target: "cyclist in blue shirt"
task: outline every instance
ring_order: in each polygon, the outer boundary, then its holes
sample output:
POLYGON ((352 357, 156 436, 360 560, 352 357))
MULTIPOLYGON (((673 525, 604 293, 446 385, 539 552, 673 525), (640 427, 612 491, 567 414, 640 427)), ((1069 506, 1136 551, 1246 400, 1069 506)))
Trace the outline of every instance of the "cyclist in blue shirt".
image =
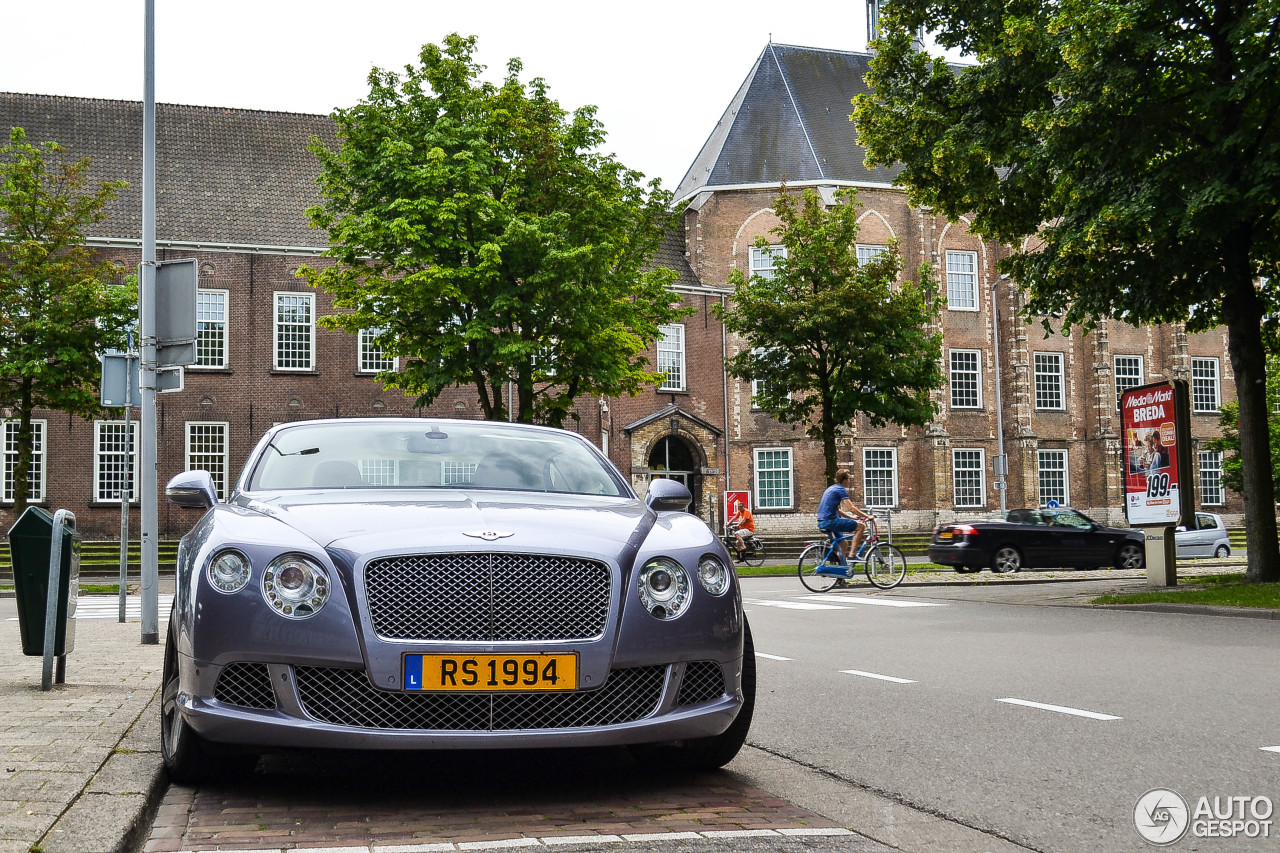
POLYGON ((871 517, 852 503, 847 488, 851 473, 846 469, 841 469, 836 472, 834 484, 826 489, 820 501, 817 516, 817 523, 820 530, 841 535, 848 533, 855 533, 852 541, 846 539, 838 543, 847 563, 851 551, 859 548, 866 534, 866 526, 858 522, 867 520, 871 517))

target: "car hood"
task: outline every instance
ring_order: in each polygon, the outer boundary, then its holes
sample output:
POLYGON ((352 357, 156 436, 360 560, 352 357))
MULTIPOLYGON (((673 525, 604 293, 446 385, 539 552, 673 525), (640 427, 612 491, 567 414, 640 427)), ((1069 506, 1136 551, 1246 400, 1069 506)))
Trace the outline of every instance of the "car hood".
POLYGON ((315 492, 284 492, 255 495, 241 504, 244 508, 273 518, 304 534, 323 548, 361 554, 412 551, 482 550, 487 547, 509 550, 616 555, 628 545, 636 549, 653 526, 656 516, 640 499, 477 490, 456 490, 389 494, 384 490, 350 490, 315 492))

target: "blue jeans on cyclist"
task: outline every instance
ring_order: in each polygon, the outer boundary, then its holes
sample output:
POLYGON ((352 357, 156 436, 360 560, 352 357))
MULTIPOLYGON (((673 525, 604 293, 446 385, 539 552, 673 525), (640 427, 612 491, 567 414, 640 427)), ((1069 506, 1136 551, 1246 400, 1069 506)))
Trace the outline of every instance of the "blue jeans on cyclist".
MULTIPOLYGON (((860 524, 858 520, 841 516, 837 518, 818 522, 818 528, 822 531, 837 537, 847 534, 851 535, 855 534, 860 524)), ((847 561, 851 556, 849 552, 850 546, 848 542, 839 543, 842 551, 847 561)))

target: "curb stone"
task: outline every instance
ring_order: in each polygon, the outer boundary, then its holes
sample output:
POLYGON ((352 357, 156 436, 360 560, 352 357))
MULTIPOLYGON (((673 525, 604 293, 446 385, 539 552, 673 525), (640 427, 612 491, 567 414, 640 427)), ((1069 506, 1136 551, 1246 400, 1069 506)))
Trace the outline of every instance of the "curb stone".
POLYGON ((131 853, 141 847, 168 782, 151 720, 158 720, 160 691, 157 687, 152 698, 112 750, 102 767, 37 844, 44 853, 131 853))

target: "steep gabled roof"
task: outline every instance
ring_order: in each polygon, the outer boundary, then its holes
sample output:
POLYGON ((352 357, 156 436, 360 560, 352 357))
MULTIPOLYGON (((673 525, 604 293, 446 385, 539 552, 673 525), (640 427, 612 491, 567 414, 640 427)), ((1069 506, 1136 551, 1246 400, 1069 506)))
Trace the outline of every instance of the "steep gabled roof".
POLYGON ((829 181, 835 184, 890 184, 897 169, 869 169, 863 164, 864 150, 858 145, 854 125, 849 119, 852 97, 869 91, 864 80, 871 54, 772 44, 766 46, 676 190, 677 200, 688 199, 702 189, 749 185, 829 181))
MULTIPOLYGON (((156 213, 158 241, 256 246, 325 247, 328 235, 305 224, 304 209, 319 202, 319 162, 307 149, 308 140, 316 136, 330 146, 337 144, 334 123, 325 116, 224 108, 156 104, 156 213)), ((138 102, 8 93, 0 93, 0 130, 6 143, 11 126, 23 127, 31 144, 56 140, 74 158, 90 157, 92 181, 124 179, 130 183, 109 206, 109 218, 90 228, 90 238, 141 239, 142 105, 138 102)))

